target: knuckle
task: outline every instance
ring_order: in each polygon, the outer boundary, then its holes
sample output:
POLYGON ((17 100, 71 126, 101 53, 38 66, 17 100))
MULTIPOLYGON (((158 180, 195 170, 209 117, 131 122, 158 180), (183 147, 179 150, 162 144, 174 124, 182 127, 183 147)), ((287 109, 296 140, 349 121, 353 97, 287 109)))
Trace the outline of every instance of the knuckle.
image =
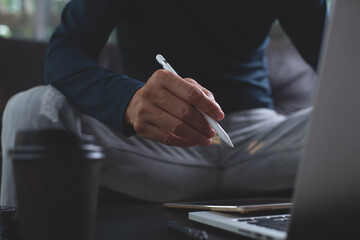
POLYGON ((183 123, 180 121, 174 121, 170 126, 170 131, 176 135, 177 135, 182 132, 183 127, 183 123))
POLYGON ((165 72, 163 69, 159 69, 155 71, 153 75, 153 77, 158 78, 162 76, 165 72))
POLYGON ((213 96, 212 92, 205 88, 203 88, 203 92, 209 97, 213 98, 213 96))
POLYGON ((188 106, 182 106, 178 108, 178 111, 180 119, 188 119, 192 117, 192 112, 190 107, 188 106))
POLYGON ((198 85, 197 81, 193 80, 195 79, 189 78, 185 78, 183 79, 190 83, 194 85, 198 85))
POLYGON ((196 87, 190 87, 187 91, 187 99, 191 102, 196 102, 200 100, 202 95, 202 94, 200 89, 196 87))
POLYGON ((205 94, 210 101, 215 102, 215 99, 212 93, 210 91, 209 93, 205 93, 205 94))
POLYGON ((158 69, 158 71, 157 69, 155 73, 158 75, 163 76, 169 73, 167 72, 169 71, 167 71, 163 69, 158 69))
POLYGON ((162 69, 158 69, 160 70, 156 70, 153 74, 148 80, 146 85, 144 85, 149 87, 153 85, 156 85, 162 82, 163 79, 166 74, 166 71, 162 69))
POLYGON ((171 74, 170 72, 162 69, 160 69, 156 71, 155 74, 155 79, 158 79, 156 80, 161 81, 166 80, 170 78, 171 74))
POLYGON ((173 79, 174 77, 172 73, 168 71, 165 71, 163 74, 161 79, 162 81, 161 83, 165 85, 167 85, 167 83, 174 81, 173 79))
POLYGON ((142 117, 147 114, 147 110, 148 111, 146 106, 143 105, 145 104, 140 104, 137 110, 137 116, 141 118, 142 117))
POLYGON ((144 99, 148 99, 152 97, 153 93, 151 92, 153 92, 150 87, 144 87, 141 93, 141 97, 144 99))
POLYGON ((144 138, 146 138, 145 134, 146 128, 144 124, 137 122, 135 122, 133 128, 134 126, 134 130, 138 133, 138 135, 144 138))
POLYGON ((174 142, 173 139, 171 135, 164 135, 161 141, 163 144, 172 146, 173 144, 174 146, 174 142))

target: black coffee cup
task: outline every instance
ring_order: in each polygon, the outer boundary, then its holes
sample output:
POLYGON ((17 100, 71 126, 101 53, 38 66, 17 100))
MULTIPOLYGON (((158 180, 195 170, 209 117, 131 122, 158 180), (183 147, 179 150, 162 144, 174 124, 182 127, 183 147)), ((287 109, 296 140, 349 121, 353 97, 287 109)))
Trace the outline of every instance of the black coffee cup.
POLYGON ((17 210, 15 207, 7 206, 0 206, 0 239, 12 239, 16 240, 18 236, 17 227, 16 214, 17 210))
POLYGON ((38 131, 21 131, 17 133, 15 148, 10 152, 13 159, 16 190, 18 202, 18 208, 20 220, 21 233, 24 240, 40 240, 45 239, 60 240, 90 240, 94 238, 96 209, 100 167, 101 161, 104 156, 102 148, 94 143, 94 138, 90 136, 79 138, 72 134, 62 130, 42 130, 38 131))

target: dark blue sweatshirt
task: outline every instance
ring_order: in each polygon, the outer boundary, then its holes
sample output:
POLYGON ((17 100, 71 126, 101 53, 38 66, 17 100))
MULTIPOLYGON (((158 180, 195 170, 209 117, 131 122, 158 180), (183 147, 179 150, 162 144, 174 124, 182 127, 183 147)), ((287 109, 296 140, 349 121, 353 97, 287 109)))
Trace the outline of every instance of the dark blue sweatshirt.
POLYGON ((134 93, 143 86, 152 73, 160 68, 155 59, 156 54, 161 53, 171 64, 180 76, 193 78, 212 92, 225 113, 252 108, 273 108, 265 54, 269 39, 269 32, 273 23, 277 18, 289 37, 307 62, 316 69, 327 11, 326 0, 162 0, 71 0, 62 13, 61 23, 55 31, 50 41, 46 60, 45 73, 46 82, 60 90, 74 106, 126 135, 131 135, 131 130, 124 121, 125 110, 134 93), (106 43, 111 32, 116 28, 123 73, 119 74, 107 69, 101 68, 97 63, 99 54, 106 43))

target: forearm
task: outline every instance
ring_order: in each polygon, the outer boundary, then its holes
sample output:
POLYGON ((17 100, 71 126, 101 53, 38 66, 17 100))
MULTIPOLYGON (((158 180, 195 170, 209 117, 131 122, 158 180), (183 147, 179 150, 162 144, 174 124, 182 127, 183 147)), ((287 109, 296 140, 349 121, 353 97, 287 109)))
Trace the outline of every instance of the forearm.
MULTIPOLYGON (((93 17, 94 14, 92 10, 96 6, 84 6, 85 4, 83 0, 72 1, 64 11, 62 22, 53 35, 50 41, 45 66, 45 79, 46 83, 51 84, 62 92, 68 99, 71 103, 82 111, 96 118, 123 133, 126 133, 123 122, 125 110, 132 96, 144 83, 101 67, 97 63, 98 56, 107 39, 113 27, 117 24, 116 13, 113 13, 113 17, 109 16, 109 12, 104 10, 101 27, 99 22, 94 22, 93 17)), ((93 5, 97 4, 100 1, 94 1, 93 5)))
POLYGON ((103 69, 92 62, 86 62, 89 60, 79 57, 71 57, 67 58, 61 58, 61 60, 47 60, 46 69, 47 76, 46 81, 61 91, 71 103, 82 111, 98 119, 108 125, 123 133, 126 133, 123 120, 126 107, 135 91, 141 87, 143 83, 118 74, 108 70, 103 69), (75 67, 77 61, 82 61, 83 65, 79 67, 75 67), (63 68, 56 67, 56 65, 63 65, 63 68), (63 73, 60 69, 64 69, 63 73))

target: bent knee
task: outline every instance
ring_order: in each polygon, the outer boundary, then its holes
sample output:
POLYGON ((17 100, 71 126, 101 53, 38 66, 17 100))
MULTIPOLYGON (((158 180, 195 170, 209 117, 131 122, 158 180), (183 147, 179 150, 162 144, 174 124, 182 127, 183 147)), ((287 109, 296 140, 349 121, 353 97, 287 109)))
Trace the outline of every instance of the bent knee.
POLYGON ((4 111, 3 120, 3 125, 17 126, 23 128, 37 128, 41 122, 50 122, 54 123, 58 121, 59 110, 60 110, 66 99, 59 91, 54 88, 50 86, 37 86, 22 92, 20 92, 11 97, 7 103, 4 111))

